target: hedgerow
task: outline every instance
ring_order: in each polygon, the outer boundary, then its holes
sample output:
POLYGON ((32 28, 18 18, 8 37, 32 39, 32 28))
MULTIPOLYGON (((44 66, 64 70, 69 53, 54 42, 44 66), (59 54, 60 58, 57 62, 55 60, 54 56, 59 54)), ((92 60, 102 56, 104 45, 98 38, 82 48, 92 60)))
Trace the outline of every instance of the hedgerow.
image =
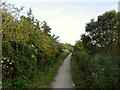
POLYGON ((26 15, 20 15, 23 8, 21 7, 20 9, 15 7, 15 6, 10 4, 2 3, 2 47, 2 71, 3 75, 2 79, 3 88, 28 88, 32 78, 38 73, 41 71, 43 71, 47 68, 48 68, 54 64, 59 56, 63 51, 63 47, 62 44, 59 43, 57 39, 59 39, 54 35, 53 37, 50 33, 51 28, 48 25, 45 21, 43 22, 41 22, 34 18, 34 17, 30 8, 26 15))

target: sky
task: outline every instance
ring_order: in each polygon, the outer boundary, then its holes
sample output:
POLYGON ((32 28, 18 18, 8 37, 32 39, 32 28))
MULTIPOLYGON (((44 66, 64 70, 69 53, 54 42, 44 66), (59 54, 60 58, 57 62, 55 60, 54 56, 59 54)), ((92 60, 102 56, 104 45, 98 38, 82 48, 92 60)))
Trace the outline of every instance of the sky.
POLYGON ((55 34, 58 36, 60 36, 59 39, 60 42, 65 43, 69 43, 73 45, 74 45, 77 40, 79 40, 81 35, 85 33, 85 25, 91 21, 89 20, 95 18, 93 19, 97 20, 97 17, 100 15, 104 14, 106 11, 115 10, 117 11, 118 7, 118 1, 120 0, 3 0, 8 2, 12 4, 14 4, 18 7, 23 6, 25 12, 29 10, 29 8, 31 8, 36 19, 40 20, 41 21, 46 21, 49 26, 50 26, 51 30, 51 34, 55 34))

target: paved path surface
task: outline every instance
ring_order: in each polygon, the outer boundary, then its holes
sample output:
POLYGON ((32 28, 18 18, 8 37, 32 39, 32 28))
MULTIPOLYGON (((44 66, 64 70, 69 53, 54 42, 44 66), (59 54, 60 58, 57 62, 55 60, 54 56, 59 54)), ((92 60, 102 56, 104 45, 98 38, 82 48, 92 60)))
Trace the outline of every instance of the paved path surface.
POLYGON ((58 73, 54 80, 52 84, 52 88, 74 88, 71 74, 70 67, 70 60, 72 53, 70 53, 65 60, 60 68, 59 67, 58 73))

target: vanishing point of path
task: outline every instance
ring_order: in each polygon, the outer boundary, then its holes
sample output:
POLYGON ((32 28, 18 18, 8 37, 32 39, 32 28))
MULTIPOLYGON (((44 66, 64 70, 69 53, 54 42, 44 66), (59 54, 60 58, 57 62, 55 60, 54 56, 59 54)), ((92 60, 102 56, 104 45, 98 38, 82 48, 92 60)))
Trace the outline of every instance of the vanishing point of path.
POLYGON ((52 84, 52 88, 74 88, 72 78, 70 67, 70 61, 72 53, 70 53, 65 60, 59 69, 57 74, 52 84))

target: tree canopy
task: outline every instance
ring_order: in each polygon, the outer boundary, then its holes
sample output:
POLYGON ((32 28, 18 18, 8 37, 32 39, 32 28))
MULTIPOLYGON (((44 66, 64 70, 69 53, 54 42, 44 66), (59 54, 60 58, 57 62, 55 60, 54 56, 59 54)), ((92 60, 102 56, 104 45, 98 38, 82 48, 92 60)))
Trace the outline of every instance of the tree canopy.
POLYGON ((85 48, 89 49, 90 52, 96 52, 101 50, 102 51, 111 52, 113 51, 114 53, 117 49, 116 48, 118 35, 117 37, 117 24, 116 26, 117 20, 117 14, 114 10, 112 11, 107 12, 102 15, 98 16, 98 17, 97 21, 93 21, 95 20, 93 19, 92 18, 90 22, 86 24, 86 33, 81 36, 81 39, 83 43, 85 48))

